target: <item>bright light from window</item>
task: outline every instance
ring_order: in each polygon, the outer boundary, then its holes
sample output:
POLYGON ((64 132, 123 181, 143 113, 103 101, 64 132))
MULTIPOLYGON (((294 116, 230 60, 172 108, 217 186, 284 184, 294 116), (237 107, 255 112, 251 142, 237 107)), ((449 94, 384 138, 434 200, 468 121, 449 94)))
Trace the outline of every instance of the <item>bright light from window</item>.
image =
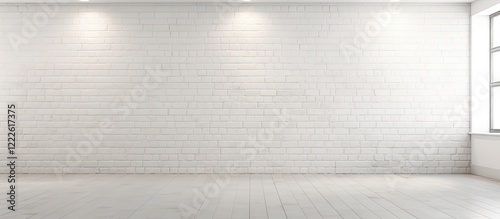
MULTIPOLYGON (((500 112, 500 87, 493 87, 492 90, 492 96, 491 105, 492 103, 491 110, 494 112, 500 112)), ((496 113, 492 113, 492 121, 491 128, 494 130, 500 130, 500 114, 496 113)))

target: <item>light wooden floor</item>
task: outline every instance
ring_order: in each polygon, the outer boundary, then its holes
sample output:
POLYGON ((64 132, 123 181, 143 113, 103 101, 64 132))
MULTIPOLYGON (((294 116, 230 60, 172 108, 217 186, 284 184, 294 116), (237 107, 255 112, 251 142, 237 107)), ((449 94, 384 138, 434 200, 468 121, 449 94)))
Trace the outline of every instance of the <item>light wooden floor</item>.
MULTIPOLYGON (((16 213, 9 212, 5 201, 1 202, 0 218, 141 218, 194 218, 198 219, 211 218, 217 219, 232 218, 278 219, 283 218, 296 219, 311 218, 423 218, 500 218, 500 182, 472 175, 323 175, 299 174, 267 175, 263 174, 225 175, 194 175, 59 175, 18 175, 18 204, 16 213), (205 196, 203 209, 194 210, 193 200, 199 204, 205 196), (183 217, 180 208, 185 209, 183 217), (213 184, 216 177, 220 180, 213 184)), ((0 200, 6 200, 7 187, 7 175, 0 175, 6 180, 1 180, 0 189, 4 195, 0 200)))

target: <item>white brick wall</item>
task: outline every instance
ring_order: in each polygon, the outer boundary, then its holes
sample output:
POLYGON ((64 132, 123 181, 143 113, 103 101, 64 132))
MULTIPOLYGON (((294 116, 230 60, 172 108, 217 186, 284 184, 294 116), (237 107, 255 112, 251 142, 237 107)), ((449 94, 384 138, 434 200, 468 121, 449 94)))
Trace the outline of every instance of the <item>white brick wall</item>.
POLYGON ((75 173, 199 173, 225 172, 232 166, 239 172, 264 173, 282 172, 303 173, 469 173, 470 149, 468 144, 469 10, 469 5, 404 5, 396 12, 385 4, 331 5, 241 5, 236 3, 221 5, 203 4, 169 5, 93 5, 75 4, 44 7, 37 5, 0 5, 0 104, 1 143, 6 146, 6 103, 16 103, 18 110, 18 151, 20 171, 26 173, 62 172, 75 173), (29 27, 35 16, 38 22, 29 27), (381 28, 367 30, 365 26, 381 28), (19 43, 18 52, 12 46, 19 43))

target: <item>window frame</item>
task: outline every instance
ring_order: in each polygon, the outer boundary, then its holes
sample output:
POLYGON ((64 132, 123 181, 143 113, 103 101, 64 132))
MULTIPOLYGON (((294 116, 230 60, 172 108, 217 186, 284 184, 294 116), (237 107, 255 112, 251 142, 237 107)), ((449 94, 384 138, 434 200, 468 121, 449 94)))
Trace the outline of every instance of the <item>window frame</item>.
MULTIPOLYGON (((493 123, 495 116, 493 112, 493 89, 496 87, 500 87, 500 81, 493 81, 493 54, 495 53, 500 54, 500 45, 496 47, 493 47, 493 25, 494 27, 493 19, 497 17, 500 17, 500 11, 490 15, 490 21, 489 25, 490 37, 489 47, 490 51, 489 57, 490 61, 489 65, 490 81, 490 133, 500 133, 500 129, 499 128, 495 129, 493 127, 493 123)), ((496 116, 500 116, 500 112, 496 114, 496 116)), ((500 30, 497 31, 500 32, 500 30)))

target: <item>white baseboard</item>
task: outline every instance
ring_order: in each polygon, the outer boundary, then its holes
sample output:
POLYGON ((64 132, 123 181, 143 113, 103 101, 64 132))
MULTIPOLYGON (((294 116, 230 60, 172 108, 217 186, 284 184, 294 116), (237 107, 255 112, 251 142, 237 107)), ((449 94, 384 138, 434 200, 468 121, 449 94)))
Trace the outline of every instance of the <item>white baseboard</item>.
POLYGON ((495 179, 500 180, 500 169, 497 169, 486 167, 472 165, 471 168, 471 172, 472 174, 482 176, 491 178, 495 179))

